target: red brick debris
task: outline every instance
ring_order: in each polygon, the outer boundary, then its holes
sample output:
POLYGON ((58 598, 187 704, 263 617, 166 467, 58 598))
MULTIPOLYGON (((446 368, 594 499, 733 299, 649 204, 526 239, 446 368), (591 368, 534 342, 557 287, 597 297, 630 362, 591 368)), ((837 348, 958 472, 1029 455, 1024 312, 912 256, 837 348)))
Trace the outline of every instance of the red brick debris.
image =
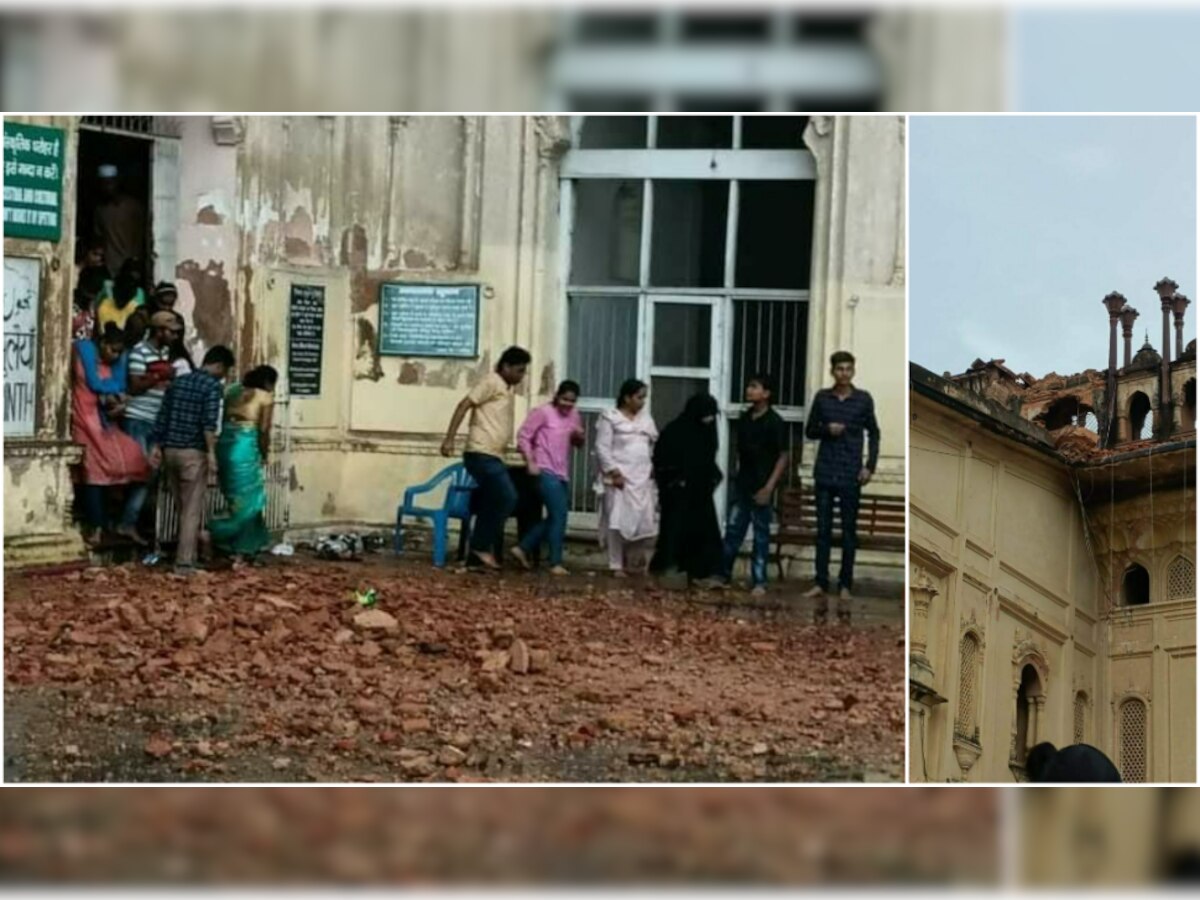
POLYGON ((522 576, 461 575, 392 562, 334 563, 301 560, 261 570, 203 573, 189 581, 134 566, 93 569, 48 579, 8 574, 5 599, 6 775, 14 781, 727 781, 897 780, 903 778, 903 622, 815 625, 795 614, 700 606, 657 588, 578 578, 566 584, 522 576), (375 587, 380 602, 367 610, 353 602, 357 588, 375 587))

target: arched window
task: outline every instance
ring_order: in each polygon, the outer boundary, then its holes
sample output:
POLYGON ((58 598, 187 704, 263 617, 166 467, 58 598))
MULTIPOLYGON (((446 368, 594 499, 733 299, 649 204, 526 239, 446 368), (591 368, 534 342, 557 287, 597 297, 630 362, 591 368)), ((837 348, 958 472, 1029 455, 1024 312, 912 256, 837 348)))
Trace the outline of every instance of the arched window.
POLYGON ((1075 694, 1073 713, 1073 743, 1078 744, 1087 742, 1087 696, 1085 692, 1080 691, 1075 694))
POLYGON ((1195 584, 1195 566, 1191 561, 1182 556, 1177 556, 1169 565, 1167 571, 1167 600, 1190 599, 1196 597, 1195 584))
POLYGON ((959 687, 957 708, 954 726, 955 735, 974 740, 977 728, 976 704, 979 660, 979 642, 974 634, 966 633, 960 643, 959 687))
POLYGON ((1056 400, 1047 408, 1044 421, 1045 429, 1052 431, 1074 424, 1080 412, 1080 404, 1076 397, 1068 396, 1056 400))
POLYGON ((1147 710, 1144 702, 1137 698, 1129 698, 1122 702, 1119 708, 1118 723, 1118 765, 1123 781, 1129 783, 1139 783, 1147 781, 1147 710))
POLYGON ((1014 752, 1015 762, 1024 765, 1029 750, 1038 741, 1037 700, 1043 695, 1043 687, 1036 667, 1031 662, 1022 667, 1020 685, 1017 692, 1016 728, 1014 752))
POLYGON ((1123 606, 1143 605, 1150 602, 1150 584, 1148 571, 1140 565, 1134 563, 1125 571, 1122 582, 1121 599, 1123 606))
POLYGON ((1183 425, 1184 430, 1194 430, 1196 426, 1196 379, 1192 378, 1185 381, 1184 388, 1183 425))
POLYGON ((1153 437, 1153 419, 1150 398, 1144 393, 1139 391, 1134 393, 1130 399, 1129 408, 1130 433, 1132 440, 1145 440, 1153 437))

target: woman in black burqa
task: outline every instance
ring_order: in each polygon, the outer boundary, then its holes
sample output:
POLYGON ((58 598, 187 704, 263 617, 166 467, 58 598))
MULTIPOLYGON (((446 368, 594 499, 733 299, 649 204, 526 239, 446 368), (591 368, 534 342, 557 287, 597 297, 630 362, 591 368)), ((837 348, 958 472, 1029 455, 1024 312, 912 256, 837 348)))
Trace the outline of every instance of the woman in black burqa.
POLYGON ((715 459, 718 449, 717 417, 719 413, 717 401, 708 393, 700 392, 688 401, 683 412, 664 429, 655 447, 653 458, 654 472, 660 495, 661 521, 659 538, 651 569, 658 574, 682 569, 692 581, 710 579, 721 565, 722 539, 713 494, 723 477, 715 459))

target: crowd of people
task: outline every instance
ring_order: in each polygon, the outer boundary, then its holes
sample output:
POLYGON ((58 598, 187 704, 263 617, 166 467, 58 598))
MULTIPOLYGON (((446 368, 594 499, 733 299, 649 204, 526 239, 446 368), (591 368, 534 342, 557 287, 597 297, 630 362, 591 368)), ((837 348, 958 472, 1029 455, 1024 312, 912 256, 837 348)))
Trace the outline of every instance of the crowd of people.
MULTIPOLYGON (((96 547, 108 534, 143 547, 148 544, 143 519, 161 479, 165 477, 179 507, 177 571, 193 572, 201 555, 215 553, 253 562, 269 545, 264 467, 269 457, 276 370, 261 365, 227 386, 236 361, 228 347, 211 347, 197 366, 188 349, 176 285, 161 281, 151 290, 139 252, 145 221, 141 205, 122 190, 115 166, 99 168, 102 200, 94 212, 92 233, 81 241, 74 296, 72 434, 85 453, 75 476, 85 542, 96 547), (209 482, 219 485, 228 511, 204 525, 209 482)), ((748 581, 755 594, 766 592, 773 504, 789 464, 787 427, 773 407, 774 381, 762 372, 745 383, 746 408, 732 428, 736 464, 728 492, 729 512, 723 532, 713 496, 723 477, 718 455, 718 400, 701 390, 660 433, 648 409, 648 385, 634 378, 621 384, 614 406, 599 415, 594 434, 594 490, 599 502, 599 537, 613 575, 682 573, 693 585, 728 587, 747 532, 753 532, 748 581)), ((839 504, 843 540, 837 593, 847 600, 853 586, 858 494, 874 473, 880 439, 871 396, 853 386, 854 357, 841 351, 830 360, 835 386, 816 392, 805 434, 820 443, 814 474, 818 519, 815 597, 827 597, 834 502, 839 504)), ((514 437, 514 398, 531 362, 528 351, 512 346, 455 408, 441 451, 454 457, 457 433, 469 421, 463 463, 477 485, 476 512, 468 563, 491 571, 502 566, 496 548, 519 499, 506 458, 514 437)), ((542 509, 538 520, 508 552, 515 564, 530 569, 544 548, 550 573, 565 576, 564 553, 570 495, 572 449, 587 442, 577 404, 582 387, 570 379, 560 384, 549 402, 530 411, 514 438, 542 509)))
POLYGON ((160 477, 166 477, 179 506, 179 535, 175 566, 182 575, 194 571, 202 548, 239 560, 254 561, 271 543, 265 520, 266 494, 263 467, 269 455, 272 403, 278 373, 268 365, 253 369, 226 389, 235 360, 226 346, 210 347, 197 367, 184 343, 186 322, 174 308, 178 293, 172 283, 160 283, 146 300, 137 258, 126 259, 115 281, 92 281, 86 276, 89 260, 86 254, 76 289, 73 354, 72 438, 84 451, 76 473, 77 505, 81 514, 85 542, 93 548, 104 542, 106 534, 145 547, 148 543, 142 517, 160 477), (206 488, 215 478, 225 499, 227 513, 204 526, 206 488), (89 287, 98 284, 94 297, 89 287))
POLYGON ((145 216, 141 204, 122 189, 117 168, 107 163, 98 169, 102 199, 94 211, 91 232, 79 241, 72 325, 72 440, 84 449, 76 474, 76 494, 85 543, 96 548, 108 535, 144 548, 155 528, 143 525, 160 478, 166 478, 180 511, 176 571, 185 575, 195 571, 199 556, 216 551, 239 561, 254 561, 271 543, 265 520, 266 492, 263 468, 268 458, 276 371, 268 366, 257 367, 227 387, 235 362, 232 351, 222 345, 209 348, 197 366, 186 342, 186 320, 177 308, 179 293, 174 283, 162 281, 151 290, 140 252, 144 239, 145 216), (227 511, 204 526, 208 485, 220 485, 227 511))
MULTIPOLYGON (((717 462, 719 401, 706 391, 697 392, 660 434, 647 408, 648 386, 635 378, 621 384, 614 407, 599 414, 594 438, 594 489, 599 501, 599 538, 613 575, 681 573, 701 588, 729 587, 743 542, 751 529, 750 589, 757 596, 766 592, 773 501, 790 465, 786 424, 773 407, 774 381, 762 372, 745 384, 746 409, 734 423, 735 472, 730 489, 729 513, 723 534, 713 495, 724 477, 717 462)), ((842 351, 830 360, 835 386, 818 392, 805 428, 809 438, 820 442, 815 472, 818 514, 817 578, 810 596, 828 597, 834 499, 839 500, 842 520, 842 560, 837 596, 845 602, 852 592, 858 494, 872 477, 878 457, 879 431, 870 394, 853 386, 854 357, 842 351)), ((502 567, 495 553, 506 521, 517 508, 518 494, 505 458, 513 436, 513 402, 532 358, 524 348, 510 347, 502 354, 494 372, 480 381, 455 407, 442 447, 443 456, 456 456, 456 437, 464 421, 469 423, 462 463, 478 485, 478 510, 468 549, 468 564, 492 571, 502 567)), ((515 437, 528 474, 535 479, 544 515, 509 552, 515 563, 526 569, 544 545, 551 573, 564 576, 563 554, 569 506, 571 449, 586 442, 577 406, 580 384, 563 380, 549 403, 531 410, 515 437)))

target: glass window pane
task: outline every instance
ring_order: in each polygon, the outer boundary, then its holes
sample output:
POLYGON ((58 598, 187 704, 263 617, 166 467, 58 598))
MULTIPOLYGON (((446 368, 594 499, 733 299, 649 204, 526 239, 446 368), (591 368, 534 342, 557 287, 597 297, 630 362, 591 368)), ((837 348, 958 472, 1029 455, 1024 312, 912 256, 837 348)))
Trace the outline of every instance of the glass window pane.
POLYGON ((740 185, 735 283, 737 287, 777 289, 807 289, 810 283, 815 181, 743 181, 740 185))
POLYGON ((656 146, 661 149, 728 149, 732 147, 732 116, 691 116, 665 115, 658 118, 656 146))
POLYGON ((804 149, 803 134, 808 122, 808 116, 745 116, 741 120, 743 149, 804 149))
POLYGON ((701 42, 763 42, 770 36, 770 26, 769 15, 759 12, 750 13, 694 13, 684 16, 682 26, 682 35, 684 40, 701 42))
POLYGON ((578 40, 583 43, 642 43, 655 40, 657 36, 657 18, 651 13, 586 13, 580 16, 577 29, 578 40))
POLYGON ((680 98, 676 105, 679 112, 714 113, 735 111, 739 113, 749 113, 761 111, 765 105, 765 98, 761 96, 741 95, 722 95, 718 96, 700 95, 688 95, 680 98))
POLYGON ((576 93, 569 96, 568 107, 573 113, 628 113, 649 111, 652 106, 649 97, 643 96, 623 95, 599 93, 576 93))
POLYGON ((789 104, 791 111, 801 113, 878 112, 882 109, 882 95, 878 93, 856 95, 799 96, 792 98, 789 104))
POLYGON ((725 252, 728 209, 729 183, 725 181, 658 180, 654 182, 654 202, 651 250, 650 284, 657 287, 722 287, 724 283, 725 252))
POLYGON ((647 144, 647 116, 588 116, 584 119, 580 137, 580 148, 585 149, 644 149, 647 144))
POLYGON ((865 43, 865 29, 870 17, 870 13, 812 12, 799 14, 794 21, 794 34, 799 40, 826 43, 865 43))
POLYGON ((744 392, 747 380, 757 374, 766 373, 774 380, 773 402, 778 406, 804 406, 808 303, 800 301, 768 300, 735 300, 733 312, 732 363, 729 402, 744 403, 744 392))
POLYGON ((653 376, 650 383, 649 402, 652 416, 660 431, 673 419, 679 415, 690 398, 697 393, 710 391, 708 379, 670 377, 666 376, 653 376))
POLYGON ((636 375, 638 331, 638 300, 636 296, 617 296, 571 295, 568 300, 568 328, 567 377, 580 382, 583 397, 615 398, 621 382, 636 375))
POLYGON ((574 181, 575 216, 572 249, 571 284, 587 286, 634 285, 639 284, 643 182, 639 180, 586 179, 574 181))
POLYGON ((712 307, 707 305, 656 303, 654 307, 654 328, 653 365, 692 368, 705 368, 709 366, 711 355, 711 339, 712 307))

